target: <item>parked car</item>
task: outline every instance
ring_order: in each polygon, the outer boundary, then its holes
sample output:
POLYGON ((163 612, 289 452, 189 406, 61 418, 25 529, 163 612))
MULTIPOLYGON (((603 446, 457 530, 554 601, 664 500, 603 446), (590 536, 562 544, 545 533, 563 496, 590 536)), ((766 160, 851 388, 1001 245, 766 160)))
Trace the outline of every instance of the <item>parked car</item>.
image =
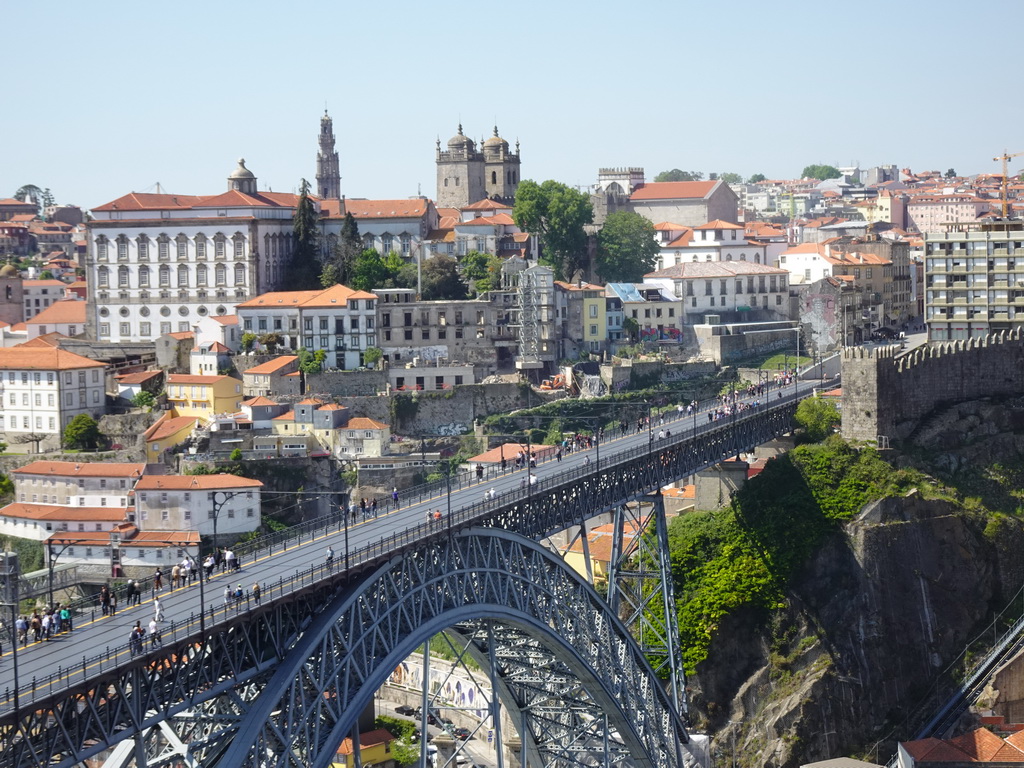
POLYGON ((396 713, 401 715, 408 716, 413 716, 417 710, 414 707, 407 705, 403 704, 395 707, 396 713))
POLYGON ((470 738, 471 733, 469 729, 464 727, 456 727, 452 729, 452 735, 456 738, 462 740, 466 740, 470 738))

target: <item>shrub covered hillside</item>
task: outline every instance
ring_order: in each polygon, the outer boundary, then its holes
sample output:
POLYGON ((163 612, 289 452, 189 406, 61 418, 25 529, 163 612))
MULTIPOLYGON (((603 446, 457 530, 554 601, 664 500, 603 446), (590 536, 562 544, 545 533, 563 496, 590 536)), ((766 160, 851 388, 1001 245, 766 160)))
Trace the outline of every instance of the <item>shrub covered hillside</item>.
POLYGON ((761 610, 766 621, 771 611, 783 607, 786 588, 792 575, 808 559, 825 536, 859 512, 866 503, 925 485, 924 476, 913 470, 895 470, 872 448, 855 449, 835 435, 822 443, 803 446, 773 460, 735 496, 732 507, 718 512, 696 512, 673 520, 668 532, 684 661, 689 673, 708 656, 710 645, 722 618, 738 608, 761 610))

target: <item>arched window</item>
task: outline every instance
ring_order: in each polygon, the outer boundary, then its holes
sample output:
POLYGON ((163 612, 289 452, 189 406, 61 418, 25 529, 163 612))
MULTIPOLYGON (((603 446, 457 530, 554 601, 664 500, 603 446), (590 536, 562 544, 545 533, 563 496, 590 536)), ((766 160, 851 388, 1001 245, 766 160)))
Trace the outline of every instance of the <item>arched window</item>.
POLYGON ((197 260, 206 260, 206 245, 207 239, 204 234, 200 233, 195 236, 195 251, 197 260))
POLYGON ((245 272, 246 272, 244 264, 236 264, 234 271, 234 279, 235 285, 244 285, 245 281, 245 272))
POLYGON ((106 266, 101 266, 98 271, 98 283, 100 287, 109 287, 109 270, 106 266))
POLYGON ((446 177, 444 180, 444 187, 448 187, 448 183, 449 179, 446 177))
POLYGON ((106 236, 101 235, 96 238, 96 252, 98 260, 106 260, 108 257, 108 242, 106 236))
POLYGON ((141 266, 138 273, 139 279, 139 287, 149 287, 150 283, 150 270, 148 266, 141 266))
POLYGON ((129 241, 126 235, 120 235, 117 239, 117 257, 118 261, 128 261, 128 245, 129 241))
POLYGON ((384 234, 381 238, 381 243, 382 255, 386 257, 390 253, 392 249, 392 243, 393 239, 391 234, 384 234))
POLYGON ((265 265, 265 281, 266 285, 263 287, 269 287, 271 280, 271 265, 268 261, 265 265))
POLYGON ((127 266, 120 266, 118 269, 118 286, 121 288, 125 288, 129 287, 129 271, 127 266))
POLYGON ((496 185, 497 181, 496 176, 496 172, 492 171, 491 177, 491 181, 492 185, 496 185))
POLYGON ((165 265, 161 265, 159 272, 159 285, 162 287, 168 287, 170 283, 170 271, 169 266, 165 265))
POLYGON ((9 302, 12 298, 12 287, 8 285, 5 290, 6 296, 6 298, 9 302))
POLYGON ((215 259, 221 259, 225 258, 226 244, 226 237, 221 233, 217 233, 214 238, 215 248, 215 259))
POLYGON ((726 261, 732 261, 733 259, 733 257, 731 253, 726 255, 726 261))
POLYGON ((215 280, 217 286, 222 286, 226 284, 226 267, 222 264, 217 264, 215 272, 215 280))
POLYGON ((137 246, 138 260, 143 261, 148 260, 149 256, 148 252, 149 238, 145 235, 140 235, 137 239, 137 246))
POLYGON ((178 266, 177 275, 177 283, 179 287, 187 287, 189 283, 189 270, 187 266, 182 264, 178 266))
POLYGON ((188 238, 184 233, 177 235, 176 242, 176 256, 179 261, 187 260, 188 256, 188 238))
POLYGON ((245 238, 241 232, 236 232, 233 238, 233 251, 235 259, 239 259, 244 258, 245 254, 244 252, 245 238))
POLYGON ((158 259, 162 261, 169 259, 169 244, 170 240, 166 234, 162 234, 157 238, 158 242, 158 259))
POLYGON ((201 264, 197 265, 196 274, 196 280, 197 286, 207 286, 207 268, 205 264, 201 264))

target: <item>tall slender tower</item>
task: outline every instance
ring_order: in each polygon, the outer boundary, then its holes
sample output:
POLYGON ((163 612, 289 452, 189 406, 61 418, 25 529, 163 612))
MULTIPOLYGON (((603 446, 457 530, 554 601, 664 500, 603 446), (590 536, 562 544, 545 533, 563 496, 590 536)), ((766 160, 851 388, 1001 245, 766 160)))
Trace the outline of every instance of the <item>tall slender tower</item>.
POLYGON ((322 199, 341 199, 341 181, 338 154, 335 150, 335 138, 333 132, 333 123, 326 110, 321 120, 319 139, 319 151, 317 157, 317 194, 322 199))

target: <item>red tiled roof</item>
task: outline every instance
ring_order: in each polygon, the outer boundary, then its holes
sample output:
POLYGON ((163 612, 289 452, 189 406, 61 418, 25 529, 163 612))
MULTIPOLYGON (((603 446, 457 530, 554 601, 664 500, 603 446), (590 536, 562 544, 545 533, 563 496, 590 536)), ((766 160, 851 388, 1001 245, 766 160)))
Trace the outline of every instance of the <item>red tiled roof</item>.
POLYGON ((365 417, 357 417, 349 420, 346 428, 352 429, 375 430, 381 430, 389 428, 387 424, 365 417))
POLYGON ((221 324, 225 325, 238 324, 238 319, 237 315, 233 314, 231 315, 219 315, 211 316, 213 320, 221 324))
POLYGON ((231 379, 237 382, 238 380, 228 376, 213 375, 168 374, 167 379, 167 384, 200 385, 212 385, 227 379, 231 379))
POLYGON ((214 475, 148 475, 141 478, 135 487, 135 491, 170 490, 203 490, 229 488, 263 488, 263 482, 230 474, 216 474, 214 475))
POLYGON ((671 199, 704 199, 719 182, 715 181, 691 181, 689 182, 656 182, 646 183, 637 189, 631 194, 630 199, 634 201, 671 199))
POLYGON ((753 275, 784 275, 788 274, 786 270, 752 262, 742 261, 712 262, 686 262, 668 266, 661 270, 646 274, 644 278, 703 278, 726 277, 753 275))
MULTIPOLYGON (((117 522, 127 519, 127 513, 125 508, 112 507, 93 507, 69 506, 14 502, 0 509, 0 515, 13 518, 37 520, 54 520, 108 522, 117 522)), ((109 542, 109 532, 106 536, 109 542)))
POLYGON ((122 384, 128 385, 135 384, 142 384, 164 374, 163 370, 148 370, 139 372, 115 375, 115 380, 122 384))
POLYGON ((744 227, 740 225, 722 220, 717 219, 695 227, 693 229, 700 230, 733 229, 743 229, 744 227))
POLYGON ((327 289, 316 291, 271 292, 259 295, 247 301, 238 304, 236 308, 264 308, 296 306, 306 308, 319 308, 337 306, 346 306, 349 299, 377 299, 376 295, 365 291, 357 291, 340 284, 337 284, 327 289))
POLYGON ((295 355, 282 355, 260 364, 243 372, 243 375, 248 374, 269 374, 274 373, 288 366, 293 363, 297 363, 298 357, 295 355))
POLYGON ((252 407, 261 406, 275 406, 279 404, 264 396, 257 396, 257 397, 244 401, 240 404, 243 406, 248 406, 252 407))
POLYGON ((50 461, 40 460, 10 471, 16 474, 74 477, 88 477, 125 478, 141 476, 145 470, 145 463, 80 462, 50 461))
MULTIPOLYGON (((116 526, 122 533, 121 546, 153 548, 181 547, 188 548, 199 546, 200 537, 198 531, 138 531, 134 525, 116 526)), ((61 532, 52 534, 47 540, 58 539, 63 542, 85 545, 110 545, 110 532, 93 532, 61 532)))
POLYGON ((189 427, 194 427, 198 421, 198 417, 168 417, 162 419, 155 424, 155 428, 146 435, 147 442, 153 442, 167 438, 189 427))
MULTIPOLYGON (((85 368, 105 368, 107 364, 97 361, 91 360, 76 354, 52 347, 20 347, 0 348, 0 369, 7 370, 18 370, 22 369, 37 370, 69 370, 85 368)), ((18 326, 14 326, 11 330, 16 330, 18 326)))
POLYGON ((500 463, 503 456, 508 462, 513 462, 518 452, 527 453, 528 449, 534 451, 539 458, 555 454, 557 447, 549 445, 531 445, 519 443, 505 443, 467 460, 467 463, 500 463))
POLYGON ((86 321, 86 306, 87 302, 79 299, 64 299, 53 303, 26 322, 26 324, 37 325, 78 324, 84 325, 86 321))

